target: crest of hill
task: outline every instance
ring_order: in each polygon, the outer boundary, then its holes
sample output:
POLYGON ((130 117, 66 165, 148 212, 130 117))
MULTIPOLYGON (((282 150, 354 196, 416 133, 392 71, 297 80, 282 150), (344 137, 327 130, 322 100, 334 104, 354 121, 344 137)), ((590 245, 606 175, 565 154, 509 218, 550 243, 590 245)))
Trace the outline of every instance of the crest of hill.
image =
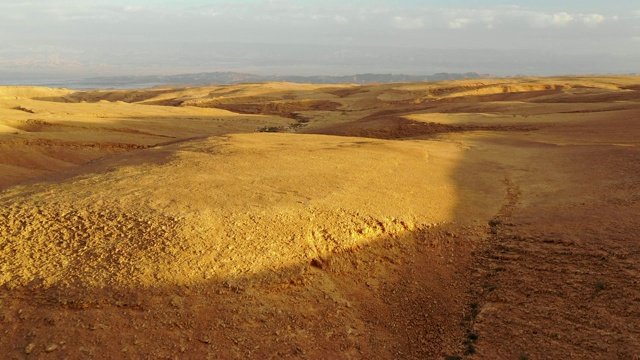
POLYGON ((6 99, 9 98, 15 98, 13 99, 21 98, 30 99, 48 97, 59 97, 67 95, 75 92, 72 90, 60 88, 52 88, 32 86, 2 86, 0 89, 0 98, 6 99))
MULTIPOLYGON (((470 79, 432 82, 416 82, 369 84, 363 85, 345 83, 341 84, 307 84, 284 82, 245 83, 230 85, 173 88, 169 87, 127 90, 109 90, 71 91, 62 89, 30 88, 30 92, 13 90, 18 87, 0 88, 0 97, 4 94, 29 96, 43 100, 62 102, 95 102, 102 101, 136 103, 151 105, 178 106, 217 107, 229 105, 258 104, 265 106, 275 102, 324 101, 331 101, 345 104, 361 97, 369 99, 375 93, 374 99, 395 103, 399 101, 412 103, 456 97, 499 96, 512 96, 512 94, 540 94, 544 92, 561 92, 573 89, 596 89, 600 91, 633 91, 638 77, 620 76, 586 77, 514 78, 510 79, 470 79)), ((572 99, 578 100, 573 93, 572 99)))

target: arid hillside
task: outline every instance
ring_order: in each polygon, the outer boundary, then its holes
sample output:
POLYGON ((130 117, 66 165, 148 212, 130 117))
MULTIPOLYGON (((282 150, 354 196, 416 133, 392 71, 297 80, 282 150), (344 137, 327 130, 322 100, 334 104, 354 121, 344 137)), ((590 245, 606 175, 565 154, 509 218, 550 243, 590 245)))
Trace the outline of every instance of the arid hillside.
POLYGON ((0 87, 0 357, 10 359, 120 359, 290 358, 315 359, 640 359, 640 77, 563 77, 471 80, 371 85, 330 85, 263 83, 200 88, 81 91, 28 87, 0 87))

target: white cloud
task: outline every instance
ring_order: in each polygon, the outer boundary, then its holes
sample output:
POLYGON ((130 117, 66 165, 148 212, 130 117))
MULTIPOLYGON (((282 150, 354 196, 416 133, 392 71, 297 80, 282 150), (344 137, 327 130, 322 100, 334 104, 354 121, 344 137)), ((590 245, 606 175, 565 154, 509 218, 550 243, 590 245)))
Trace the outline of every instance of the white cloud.
POLYGON ((470 20, 467 18, 458 18, 454 20, 449 22, 449 28, 454 29, 460 29, 464 28, 469 24, 470 20))
POLYGON ((553 15, 553 19, 552 21, 554 25, 557 25, 562 26, 566 25, 574 20, 573 16, 565 12, 561 12, 553 15))
POLYGON ((587 25, 594 26, 601 23, 605 21, 605 17, 603 15, 597 14, 588 14, 586 15, 581 15, 580 17, 583 22, 587 25))
POLYGON ((553 26, 556 27, 560 27, 565 26, 572 22, 574 18, 571 14, 564 12, 552 14, 544 13, 529 13, 532 19, 532 22, 535 27, 539 27, 544 28, 553 26))
POLYGON ((419 29, 424 27, 424 22, 422 18, 415 18, 396 16, 392 20, 393 26, 400 29, 419 29))
POLYGON ((501 13, 502 12, 496 10, 466 9, 441 9, 437 10, 431 11, 431 15, 435 18, 433 22, 436 23, 443 22, 446 27, 450 29, 461 29, 469 27, 473 25, 480 25, 489 29, 493 28, 501 13))

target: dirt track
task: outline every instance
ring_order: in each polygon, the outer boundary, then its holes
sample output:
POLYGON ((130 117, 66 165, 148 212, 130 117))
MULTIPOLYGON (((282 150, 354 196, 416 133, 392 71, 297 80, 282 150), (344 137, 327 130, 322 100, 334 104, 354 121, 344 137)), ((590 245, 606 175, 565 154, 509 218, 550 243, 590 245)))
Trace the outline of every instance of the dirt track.
POLYGON ((0 351, 7 358, 315 358, 640 359, 640 350, 640 148, 640 95, 637 77, 563 78, 356 86, 261 84, 200 89, 90 92, 0 87, 0 329, 4 333, 0 351))

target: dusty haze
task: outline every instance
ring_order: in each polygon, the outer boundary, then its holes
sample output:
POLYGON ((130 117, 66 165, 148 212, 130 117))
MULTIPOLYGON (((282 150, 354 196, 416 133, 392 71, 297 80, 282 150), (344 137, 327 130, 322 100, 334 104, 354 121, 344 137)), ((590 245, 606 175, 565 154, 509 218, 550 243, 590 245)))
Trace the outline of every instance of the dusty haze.
POLYGON ((10 85, 9 80, 73 79, 96 76, 121 75, 163 75, 196 72, 231 71, 256 73, 260 75, 344 75, 362 73, 401 73, 420 75, 444 72, 476 72, 507 76, 519 75, 546 76, 569 74, 638 74, 640 59, 640 6, 636 0, 617 0, 613 3, 591 0, 576 1, 522 0, 473 2, 458 0, 393 1, 327 0, 321 2, 305 0, 250 0, 238 1, 216 0, 95 0, 90 2, 75 0, 26 0, 0 2, 0 32, 4 46, 0 50, 0 85, 10 85))

